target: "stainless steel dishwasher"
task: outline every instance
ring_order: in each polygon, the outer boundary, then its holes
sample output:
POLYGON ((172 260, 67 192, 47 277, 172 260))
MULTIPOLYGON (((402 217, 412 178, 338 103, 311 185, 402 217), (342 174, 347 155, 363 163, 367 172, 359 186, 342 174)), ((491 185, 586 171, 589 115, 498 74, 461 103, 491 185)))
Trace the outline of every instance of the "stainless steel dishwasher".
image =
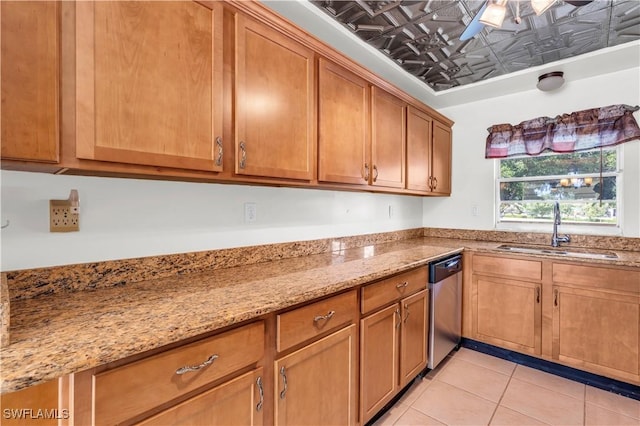
POLYGON ((430 314, 429 341, 429 351, 428 368, 433 369, 459 344, 461 337, 462 266, 462 254, 452 256, 437 260, 429 264, 430 314))

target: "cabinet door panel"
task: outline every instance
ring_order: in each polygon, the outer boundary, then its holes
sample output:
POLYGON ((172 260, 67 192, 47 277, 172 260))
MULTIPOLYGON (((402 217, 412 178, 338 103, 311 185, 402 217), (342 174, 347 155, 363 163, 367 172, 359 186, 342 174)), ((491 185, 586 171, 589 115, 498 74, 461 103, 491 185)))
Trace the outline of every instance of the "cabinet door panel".
POLYGON ((407 189, 429 192, 430 190, 429 184, 431 155, 432 120, 428 115, 421 111, 409 106, 407 116, 407 189))
POLYGON ((400 387, 402 388, 427 366, 427 356, 428 310, 428 290, 424 290, 416 294, 401 301, 402 331, 400 339, 401 344, 400 349, 400 387))
POLYGON ((352 425, 356 423, 356 353, 356 325, 350 325, 275 362, 275 425, 352 425))
POLYGON ((60 3, 52 1, 1 1, 0 6, 1 50, 1 97, 2 101, 1 116, 1 155, 3 159, 11 159, 50 162, 57 162, 59 158, 59 79, 60 3))
POLYGON ((236 163, 236 174, 311 180, 314 173, 315 120, 314 55, 312 51, 300 45, 274 30, 240 15, 236 15, 236 150, 238 157, 236 163))
POLYGON ((247 425, 258 426, 263 424, 263 415, 262 407, 258 408, 258 404, 265 402, 261 400, 258 379, 262 380, 262 367, 196 396, 182 403, 148 419, 138 424, 143 425, 154 425, 163 426, 174 425, 231 426, 235 425, 240 426, 247 425))
POLYGON ((474 275, 472 279, 472 308, 474 320, 474 334, 477 339, 489 343, 527 353, 539 355, 541 351, 541 288, 539 284, 474 275))
POLYGON ((210 7, 194 2, 141 2, 115 1, 111 2, 77 2, 76 7, 76 59, 77 63, 76 86, 77 115, 76 130, 76 154, 79 158, 200 170, 222 170, 219 146, 216 142, 222 131, 222 6, 213 2, 210 7))
POLYGON ((387 93, 376 87, 372 87, 372 101, 371 121, 372 125, 371 146, 371 184, 377 186, 400 188, 404 188, 405 174, 405 134, 406 104, 399 99, 387 93))
POLYGON ((599 373, 632 380, 637 383, 640 379, 640 297, 636 294, 620 294, 578 289, 554 285, 553 334, 553 358, 599 373))
POLYGON ((434 120, 433 125, 432 163, 433 189, 434 193, 449 195, 451 191, 451 174, 452 148, 451 129, 448 127, 434 120))
POLYGON ((324 59, 319 60, 319 86, 318 90, 319 102, 318 120, 319 160, 319 181, 355 184, 367 184, 369 179, 365 179, 365 162, 371 174, 371 165, 367 163, 369 140, 369 102, 370 92, 366 81, 352 73, 324 59))
POLYGON ((360 364, 361 380, 360 395, 362 408, 361 410, 363 423, 367 421, 374 415, 394 396, 398 386, 398 340, 400 323, 399 318, 399 307, 397 303, 389 307, 362 319, 361 324, 361 343, 360 364))

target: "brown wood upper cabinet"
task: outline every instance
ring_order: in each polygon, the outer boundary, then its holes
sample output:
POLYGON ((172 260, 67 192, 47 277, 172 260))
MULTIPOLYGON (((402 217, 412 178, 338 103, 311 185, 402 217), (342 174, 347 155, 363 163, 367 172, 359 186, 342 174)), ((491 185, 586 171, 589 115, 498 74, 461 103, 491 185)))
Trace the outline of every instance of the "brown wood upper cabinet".
POLYGON ((451 189, 451 163, 452 159, 451 152, 452 147, 451 128, 433 119, 425 112, 409 105, 407 117, 407 189, 421 191, 437 195, 450 195, 451 189))
POLYGON ((236 36, 235 40, 236 66, 235 73, 236 93, 235 140, 236 158, 235 173, 243 175, 309 180, 315 178, 315 77, 314 52, 279 32, 238 13, 235 17, 236 36))
POLYGON ((318 180, 323 182, 342 183, 363 185, 369 182, 370 166, 367 160, 370 156, 369 133, 369 115, 370 93, 368 82, 362 78, 330 61, 320 58, 319 63, 318 90, 318 151, 319 159, 318 180))
POLYGON ((9 159, 56 163, 59 159, 59 103, 60 37, 60 3, 44 1, 37 2, 9 1, 1 1, 0 6, 1 50, 1 97, 2 101, 1 116, 1 155, 3 159, 9 159))
POLYGON ((405 145, 406 136, 405 126, 407 106, 405 102, 373 85, 371 91, 371 155, 369 181, 371 185, 398 188, 405 188, 405 145))
POLYGON ((115 1, 111 2, 77 2, 76 7, 76 153, 77 158, 197 170, 222 171, 222 5, 214 1, 206 5, 194 2, 143 2, 115 1))

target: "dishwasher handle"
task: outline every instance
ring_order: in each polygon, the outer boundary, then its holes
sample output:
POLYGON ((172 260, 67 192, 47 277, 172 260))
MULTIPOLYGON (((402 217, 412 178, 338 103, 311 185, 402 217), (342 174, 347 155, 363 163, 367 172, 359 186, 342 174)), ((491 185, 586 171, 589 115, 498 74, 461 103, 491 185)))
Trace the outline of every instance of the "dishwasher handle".
POLYGON ((436 283, 441 281, 450 276, 462 271, 462 255, 459 254, 454 256, 439 260, 435 262, 429 264, 429 283, 436 283))

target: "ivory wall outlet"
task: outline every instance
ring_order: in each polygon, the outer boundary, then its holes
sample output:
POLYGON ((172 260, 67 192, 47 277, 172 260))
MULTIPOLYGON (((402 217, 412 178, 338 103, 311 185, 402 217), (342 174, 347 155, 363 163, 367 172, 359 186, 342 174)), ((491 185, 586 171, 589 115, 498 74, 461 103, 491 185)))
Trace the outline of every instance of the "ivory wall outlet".
POLYGON ((79 213, 77 213, 77 208, 74 208, 68 200, 50 200, 50 232, 66 232, 79 231, 79 213), (76 214, 72 212, 76 210, 76 214))

